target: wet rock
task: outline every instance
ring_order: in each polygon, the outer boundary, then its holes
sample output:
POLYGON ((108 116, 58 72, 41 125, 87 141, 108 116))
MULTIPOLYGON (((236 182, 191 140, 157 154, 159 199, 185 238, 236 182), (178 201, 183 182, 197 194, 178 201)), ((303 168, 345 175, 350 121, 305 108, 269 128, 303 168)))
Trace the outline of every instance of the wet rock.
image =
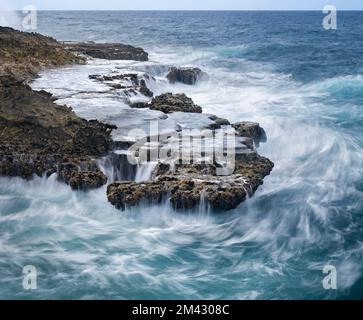
POLYGON ((155 110, 161 111, 165 113, 177 112, 196 113, 202 113, 202 108, 194 103, 191 98, 188 97, 184 94, 179 94, 165 93, 154 98, 151 102, 150 109, 155 110))
POLYGON ((207 127, 208 128, 212 130, 216 130, 219 129, 223 126, 227 126, 231 124, 230 123, 227 119, 216 117, 218 116, 212 115, 208 118, 214 122, 207 127))
MULTIPOLYGON (((110 177, 111 181, 131 181, 135 180, 137 172, 138 166, 129 162, 127 156, 127 152, 123 153, 112 153, 108 155, 101 161, 102 167, 107 168, 112 168, 111 172, 107 173, 110 177)), ((125 152, 127 149, 125 147, 125 152)))
POLYGON ((74 188, 83 189, 94 188, 106 183, 105 177, 91 158, 101 156, 107 153, 112 145, 111 132, 114 127, 95 121, 87 121, 80 118, 68 107, 56 105, 53 101, 52 96, 43 91, 39 92, 34 91, 28 86, 12 78, 8 78, 0 83, 0 175, 9 176, 19 176, 29 180, 35 175, 41 176, 59 173, 59 179, 68 183, 74 188), (73 165, 66 170, 65 163, 69 163, 70 159, 73 165), (81 164, 88 163, 87 167, 81 164))
POLYGON ((71 51, 77 52, 94 58, 112 60, 127 60, 144 61, 148 61, 148 53, 141 48, 137 48, 132 46, 119 43, 83 43, 65 42, 64 44, 67 49, 71 51))
MULTIPOLYGON (((179 210, 186 210, 207 207, 218 212, 231 210, 236 208, 244 201, 255 193, 259 186, 263 184, 264 178, 269 175, 274 165, 269 159, 261 156, 257 153, 253 139, 249 137, 236 135, 236 130, 230 126, 228 120, 222 119, 212 115, 206 115, 207 118, 220 124, 224 128, 212 129, 209 133, 202 129, 200 136, 196 131, 169 133, 158 137, 159 145, 149 144, 150 136, 136 142, 128 151, 134 154, 136 163, 140 163, 140 158, 143 150, 155 154, 159 154, 159 162, 153 171, 149 182, 140 183, 121 181, 116 181, 109 186, 107 193, 109 201, 115 206, 123 210, 129 207, 136 206, 142 203, 157 203, 168 200, 173 208, 179 210), (225 145, 234 140, 231 158, 226 158, 216 146, 225 145), (187 143, 199 138, 203 139, 201 143, 202 149, 193 151, 193 142, 187 143), (189 140, 184 134, 192 134, 189 140), (164 158, 160 155, 159 151, 163 150, 164 158)), ((148 159, 149 155, 144 153, 141 159, 148 159)))
POLYGON ((198 206, 203 205, 208 206, 214 210, 219 211, 224 211, 237 208, 248 196, 252 196, 260 185, 263 184, 263 180, 272 170, 273 164, 269 159, 259 156, 253 148, 253 144, 245 143, 244 139, 248 142, 250 138, 238 138, 245 147, 236 149, 235 162, 232 171, 224 175, 218 175, 221 164, 215 158, 213 162, 204 162, 207 158, 195 164, 195 157, 190 163, 184 164, 176 158, 165 163, 161 162, 157 165, 152 175, 152 180, 146 183, 124 182, 115 182, 108 187, 107 195, 110 202, 118 208, 123 209, 137 205, 143 202, 150 203, 158 203, 165 199, 169 199, 171 206, 175 209, 192 209, 198 206))
POLYGON ((159 184, 152 182, 137 183, 135 182, 119 182, 108 185, 107 192, 108 199, 116 208, 124 210, 127 206, 129 207, 138 205, 142 201, 146 201, 154 203, 160 203, 162 198, 163 193, 159 184))
POLYGON ((261 128, 259 124, 254 122, 242 121, 244 122, 239 122, 231 125, 234 127, 236 131, 239 136, 244 137, 252 138, 258 146, 259 142, 265 142, 267 141, 267 137, 265 132, 263 128, 261 128))
POLYGON ((132 102, 134 103, 130 103, 130 107, 133 108, 138 109, 149 108, 149 103, 145 102, 132 102))
POLYGON ((140 93, 147 97, 153 97, 154 94, 153 93, 146 85, 146 83, 144 79, 143 78, 140 82, 140 90, 139 88, 140 93))
POLYGON ((139 93, 149 98, 153 97, 153 93, 147 86, 145 79, 150 78, 148 74, 126 73, 121 74, 99 75, 90 75, 89 78, 93 80, 99 81, 112 88, 112 89, 121 90, 124 94, 124 98, 129 97, 133 95, 137 95, 139 93))
POLYGON ((64 163, 60 163, 58 171, 58 179, 70 185, 72 189, 81 190, 85 191, 86 190, 99 188, 107 183, 107 178, 98 168, 96 164, 91 162, 88 162, 86 167, 83 168, 78 164, 72 162, 64 163))
POLYGON ((189 67, 184 68, 180 68, 172 67, 167 75, 167 79, 168 79, 170 83, 175 84, 173 83, 179 82, 190 85, 194 85, 200 77, 202 73, 201 69, 197 68, 187 68, 189 67))
MULTIPOLYGON (((124 210, 128 207, 136 206, 142 203, 157 203, 168 200, 174 209, 189 210, 197 207, 202 208, 207 207, 217 211, 227 211, 237 208, 241 203, 254 194, 265 178, 271 171, 274 165, 269 159, 258 155, 253 139, 243 132, 243 137, 236 135, 235 129, 228 125, 228 121, 214 116, 209 116, 209 119, 225 127, 221 129, 212 129, 209 135, 204 129, 199 137, 195 131, 189 140, 182 131, 159 136, 159 145, 155 146, 148 143, 150 136, 139 141, 129 149, 129 153, 133 151, 136 159, 141 156, 142 150, 156 154, 162 149, 166 158, 159 158, 159 162, 153 171, 150 182, 144 183, 128 182, 122 181, 112 183, 108 188, 107 194, 110 202, 116 207, 124 210), (215 146, 221 145, 221 141, 214 141, 215 137, 220 135, 223 140, 222 145, 229 141, 234 141, 232 157, 225 163, 224 155, 219 154, 215 146), (193 152, 192 145, 187 143, 198 137, 202 139, 203 150, 200 154, 193 152), (183 158, 186 153, 188 159, 183 158)), ((147 154, 143 154, 142 159, 148 159, 147 154)))
POLYGON ((188 165, 177 166, 175 171, 165 167, 156 169, 159 173, 164 172, 157 176, 155 180, 146 183, 124 182, 116 182, 108 186, 107 195, 110 202, 119 209, 123 209, 138 205, 142 201, 157 203, 166 198, 170 199, 170 203, 174 209, 193 209, 203 203, 208 206, 217 211, 221 210, 226 211, 237 208, 247 197, 252 195, 263 182, 263 178, 270 173, 273 167, 273 163, 265 158, 258 156, 255 160, 248 163, 244 162, 238 162, 235 173, 229 176, 217 176, 212 173, 216 170, 210 167, 206 168, 199 164, 199 168, 192 164, 188 165), (202 173, 201 167, 204 169, 205 174, 202 173))

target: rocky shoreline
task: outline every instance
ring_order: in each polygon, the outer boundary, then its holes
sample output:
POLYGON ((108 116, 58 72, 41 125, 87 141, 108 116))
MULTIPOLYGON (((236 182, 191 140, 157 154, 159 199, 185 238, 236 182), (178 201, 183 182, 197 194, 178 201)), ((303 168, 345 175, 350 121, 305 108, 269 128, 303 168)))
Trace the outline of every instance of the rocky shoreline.
MULTIPOLYGON (((79 117, 69 107, 56 104, 52 95, 44 91, 34 91, 27 83, 43 69, 83 63, 91 59, 148 61, 148 55, 143 49, 121 44, 60 43, 51 38, 0 27, 0 102, 0 129, 1 135, 0 156, 0 176, 19 176, 29 180, 35 175, 42 176, 56 173, 59 180, 78 190, 89 190, 108 184, 107 195, 109 203, 122 210, 143 203, 160 203, 167 199, 173 208, 187 210, 203 205, 218 211, 233 210, 254 193, 273 168, 273 162, 257 154, 256 148, 267 139, 264 131, 257 123, 241 122, 232 124, 227 120, 211 115, 204 114, 202 109, 183 93, 176 94, 166 93, 156 96, 147 85, 154 78, 146 72, 137 73, 115 72, 108 74, 89 75, 90 80, 99 82, 119 93, 131 108, 146 109, 163 114, 158 121, 167 121, 176 117, 187 123, 192 119, 196 124, 190 128, 207 131, 202 138, 187 132, 187 138, 192 140, 198 138, 209 148, 215 147, 215 138, 222 134, 222 139, 234 142, 233 169, 226 170, 218 157, 202 154, 200 158, 191 155, 189 164, 180 160, 182 151, 177 143, 185 132, 178 126, 166 134, 158 136, 156 146, 149 142, 154 138, 150 134, 132 141, 125 140, 113 141, 112 133, 123 128, 112 123, 106 124, 96 120, 86 120, 79 117), (164 149, 168 150, 167 161, 156 161, 150 181, 135 182, 134 178, 144 151, 157 153, 164 149), (116 169, 133 173, 124 181, 125 174, 115 175, 110 179, 100 167, 101 158, 116 169), (177 154, 175 158, 168 155, 177 154), (129 163, 131 157, 135 162, 129 163)), ((195 85, 204 73, 199 68, 171 67, 164 78, 172 84, 178 82, 188 85, 195 85)))

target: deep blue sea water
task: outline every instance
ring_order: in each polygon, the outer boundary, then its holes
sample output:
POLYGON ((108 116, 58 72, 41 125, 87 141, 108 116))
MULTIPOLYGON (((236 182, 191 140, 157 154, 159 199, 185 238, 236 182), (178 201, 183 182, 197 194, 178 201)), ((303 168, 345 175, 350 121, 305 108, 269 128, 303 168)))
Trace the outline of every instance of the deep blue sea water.
MULTIPOLYGON (((184 215, 173 212, 167 204, 156 207, 142 207, 122 214, 107 203, 104 189, 87 193, 73 192, 66 186, 56 182, 54 177, 26 182, 19 179, 0 178, 0 298, 143 299, 147 298, 230 299, 363 299, 363 12, 338 12, 338 29, 326 31, 322 26, 323 14, 319 12, 39 12, 39 32, 63 40, 74 40, 104 42, 122 42, 143 47, 150 53, 150 59, 159 66, 148 70, 159 77, 163 72, 163 65, 193 65, 204 69, 210 76, 195 87, 181 86, 159 86, 155 91, 184 91, 207 112, 227 118, 231 121, 251 120, 260 122, 267 132, 268 142, 260 146, 259 153, 268 157, 276 164, 274 170, 254 196, 231 213, 224 215, 211 215, 202 211, 184 215), (38 266, 38 290, 26 291, 22 289, 22 267, 28 264, 38 266), (338 290, 325 290, 322 285, 324 265, 333 265, 337 268, 338 290)), ((83 81, 80 76, 86 67, 48 72, 34 85, 61 94, 71 78, 81 91, 83 81)), ((105 117, 116 104, 111 100, 88 100, 85 105, 72 98, 62 98, 81 115, 105 117)))

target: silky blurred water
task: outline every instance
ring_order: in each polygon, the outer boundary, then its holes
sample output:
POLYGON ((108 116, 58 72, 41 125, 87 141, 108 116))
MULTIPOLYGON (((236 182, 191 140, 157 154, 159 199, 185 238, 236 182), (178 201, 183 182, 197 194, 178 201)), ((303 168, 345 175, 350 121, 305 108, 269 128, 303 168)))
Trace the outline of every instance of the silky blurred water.
MULTIPOLYGON (((85 193, 71 191, 69 187, 56 181, 55 176, 27 181, 0 177, 0 298, 100 299, 177 299, 336 299, 363 298, 363 12, 338 12, 338 30, 325 31, 322 27, 323 15, 319 12, 39 12, 39 32, 53 36, 59 40, 123 42, 144 47, 150 54, 150 63, 94 61, 84 66, 70 67, 46 72, 33 84, 34 88, 47 89, 85 118, 114 119, 131 111, 117 97, 100 95, 102 88, 89 81, 88 74, 121 66, 150 72, 158 80, 152 90, 157 94, 167 91, 184 92, 206 111, 227 118, 231 121, 250 120, 259 122, 266 129, 268 141, 259 148, 259 153, 270 158, 275 164, 274 170, 254 196, 232 212, 225 214, 211 214, 202 210, 183 214, 172 211, 167 203, 151 207, 143 206, 122 213, 115 209, 107 202, 105 188, 85 193), (162 80, 169 65, 198 66, 210 75, 195 86, 171 85, 162 80), (38 290, 27 291, 22 288, 22 267, 29 264, 38 267, 38 290), (338 290, 324 290, 322 269, 327 264, 337 268, 338 290)), ((137 176, 142 181, 151 169, 146 167, 137 176)))

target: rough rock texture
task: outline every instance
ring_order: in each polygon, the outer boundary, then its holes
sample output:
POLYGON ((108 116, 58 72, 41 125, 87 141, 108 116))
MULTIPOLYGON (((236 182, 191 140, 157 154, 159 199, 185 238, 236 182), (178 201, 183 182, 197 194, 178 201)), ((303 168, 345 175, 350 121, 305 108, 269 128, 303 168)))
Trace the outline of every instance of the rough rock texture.
POLYGON ((257 144, 260 142, 265 142, 267 139, 266 134, 263 128, 261 128, 259 124, 254 122, 251 122, 245 121, 243 122, 239 122, 232 125, 235 129, 237 133, 239 136, 252 138, 257 144))
POLYGON ((165 93, 154 98, 151 102, 150 109, 155 110, 161 111, 165 113, 177 112, 198 113, 202 113, 202 108, 194 103, 191 98, 188 97, 184 94, 179 94, 165 93))
POLYGON ((216 117, 218 116, 212 115, 208 117, 210 118, 209 119, 215 122, 208 126, 209 129, 214 130, 219 129, 223 126, 227 126, 231 124, 230 123, 227 119, 216 117))
POLYGON ((96 163, 88 160, 88 161, 78 163, 72 162, 64 162, 58 165, 58 178, 63 181, 70 185, 74 189, 85 190, 98 188, 107 183, 107 178, 98 168, 96 163))
MULTIPOLYGON (((163 149, 168 156, 158 163, 152 174, 151 181, 139 183, 128 181, 115 182, 108 186, 107 195, 110 202, 118 208, 123 210, 128 207, 136 206, 142 202, 150 203, 157 203, 169 199, 173 209, 192 209, 196 207, 207 206, 216 211, 223 211, 237 208, 248 196, 252 196, 260 185, 263 184, 263 180, 271 171, 274 165, 269 159, 258 155, 252 138, 235 135, 235 130, 230 127, 223 129, 218 129, 211 131, 212 134, 204 138, 202 153, 194 153, 189 144, 183 144, 189 140, 181 132, 178 140, 170 136, 160 141, 159 150, 163 149), (218 150, 211 154, 209 150, 220 144, 220 140, 215 141, 213 137, 218 136, 222 132, 227 135, 222 137, 225 142, 234 140, 232 159, 228 157, 226 163, 218 150), (191 159, 185 162, 181 162, 187 150, 190 150, 191 159), (233 164, 231 166, 225 164, 233 164)), ((147 148, 155 153, 154 147, 148 143, 146 138, 144 143, 140 143, 128 150, 134 152, 136 158, 140 156, 140 150, 147 148)), ((212 118, 216 120, 217 116, 212 118)))
POLYGON ((94 121, 87 121, 78 117, 69 107, 55 105, 50 94, 43 91, 37 92, 32 90, 29 86, 17 81, 6 78, 6 81, 0 81, 0 175, 13 176, 20 176, 29 180, 35 174, 39 176, 45 174, 49 175, 55 172, 61 173, 58 177, 68 183, 74 188, 87 189, 87 187, 95 187, 105 183, 105 177, 94 163, 93 158, 106 154, 112 145, 110 134, 113 127, 94 121), (62 173, 63 163, 71 163, 72 165, 68 171, 62 173), (82 182, 82 177, 87 178, 82 182), (83 167, 79 164, 83 163, 83 167))
POLYGON ((156 170, 156 177, 154 181, 140 183, 132 182, 116 182, 109 185, 107 191, 107 195, 111 204, 120 209, 137 205, 142 201, 156 203, 160 203, 162 199, 169 198, 173 208, 178 209, 192 209, 203 203, 210 206, 213 210, 229 210, 237 208, 247 197, 252 195, 263 182, 263 178, 269 174, 273 167, 273 163, 267 159, 256 154, 247 161, 245 160, 236 162, 236 168, 234 174, 227 176, 215 176, 216 167, 214 165, 202 164, 177 165, 173 171, 168 165, 160 164, 156 170))
POLYGON ((67 42, 63 44, 67 47, 67 49, 95 58, 111 60, 127 60, 144 61, 148 61, 148 53, 141 48, 137 48, 132 46, 118 43, 79 43, 67 42))
POLYGON ((172 67, 167 75, 167 79, 168 79, 170 83, 175 84, 173 83, 179 82, 190 85, 194 85, 200 77, 202 73, 201 69, 197 68, 180 68, 172 67))
POLYGON ((4 27, 0 27, 0 76, 10 76, 15 79, 23 81, 35 76, 43 67, 54 67, 69 64, 83 62, 84 59, 64 49, 62 45, 53 39, 36 33, 30 33, 17 31, 11 28, 4 27))
POLYGON ((44 91, 35 92, 23 82, 33 77, 43 68, 85 61, 72 53, 64 49, 62 45, 50 38, 37 34, 25 33, 1 27, 0 32, 0 165, 0 175, 9 176, 19 176, 30 180, 34 174, 38 175, 58 173, 58 178, 70 184, 72 188, 85 190, 98 187, 106 183, 107 179, 99 169, 94 159, 107 153, 112 145, 110 134, 114 127, 103 124, 97 121, 87 121, 80 118, 68 107, 56 105, 53 101, 52 95, 44 91))
POLYGON ((120 73, 122 74, 98 75, 90 75, 89 77, 90 79, 99 81, 110 87, 115 90, 122 90, 125 97, 129 97, 137 95, 139 93, 149 98, 153 97, 153 92, 147 87, 145 79, 150 78, 148 74, 126 73, 120 73))

